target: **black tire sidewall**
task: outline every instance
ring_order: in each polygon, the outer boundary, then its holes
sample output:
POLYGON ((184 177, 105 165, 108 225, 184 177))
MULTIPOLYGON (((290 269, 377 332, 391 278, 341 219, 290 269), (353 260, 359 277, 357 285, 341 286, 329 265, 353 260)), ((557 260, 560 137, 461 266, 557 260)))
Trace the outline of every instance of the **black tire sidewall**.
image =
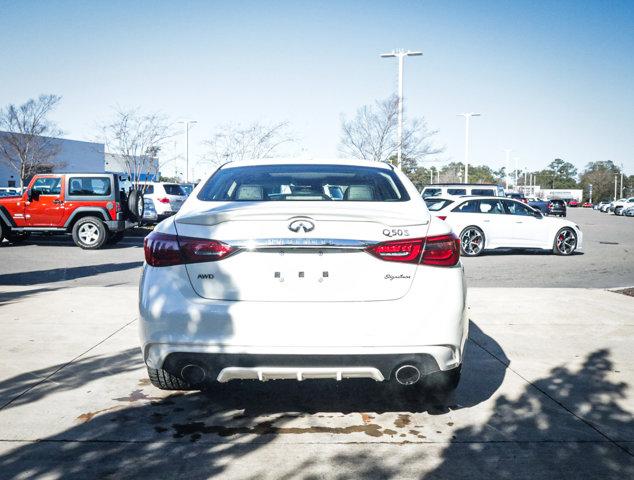
POLYGON ((108 231, 102 220, 97 217, 83 217, 75 223, 72 229, 72 236, 74 243, 82 249, 91 250, 95 250, 101 248, 109 238, 108 231), (78 234, 80 227, 87 223, 91 223, 95 225, 100 233, 100 237, 96 243, 92 245, 88 245, 82 242, 78 234))
POLYGON ((564 227, 559 229, 556 234, 554 239, 553 248, 553 253, 560 256, 571 256, 577 251, 577 247, 578 237, 576 233, 571 227, 564 227), (572 232, 575 238, 575 248, 569 253, 561 253, 557 247, 557 238, 562 232, 568 230, 572 232))
POLYGON ((470 257, 475 257, 481 255, 484 250, 484 247, 486 240, 484 233, 479 227, 472 225, 464 228, 461 232, 459 237, 460 243, 461 256, 470 257), (470 229, 474 229, 479 231, 481 235, 483 240, 483 244, 481 250, 476 254, 469 254, 464 252, 463 246, 462 237, 465 232, 470 229))
POLYGON ((128 196, 127 203, 128 213, 131 219, 134 221, 140 222, 143 218, 144 205, 143 202, 143 195, 139 190, 131 190, 128 196))

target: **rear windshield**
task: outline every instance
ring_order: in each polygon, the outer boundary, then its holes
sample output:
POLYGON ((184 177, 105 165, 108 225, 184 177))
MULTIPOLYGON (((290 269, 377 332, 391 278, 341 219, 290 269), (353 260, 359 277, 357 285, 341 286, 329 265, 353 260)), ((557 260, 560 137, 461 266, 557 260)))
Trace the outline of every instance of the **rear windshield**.
POLYGON ((177 184, 163 184, 166 194, 170 195, 181 196, 185 196, 188 194, 187 193, 181 185, 177 184))
POLYGON ((197 197, 205 201, 344 201, 387 202, 405 201, 410 200, 401 182, 393 171, 388 169, 345 165, 270 165, 221 168, 208 180, 197 197))
POLYGON ((444 199, 436 198, 430 198, 425 199, 425 202, 429 211, 438 211, 442 209, 453 202, 453 200, 444 199))

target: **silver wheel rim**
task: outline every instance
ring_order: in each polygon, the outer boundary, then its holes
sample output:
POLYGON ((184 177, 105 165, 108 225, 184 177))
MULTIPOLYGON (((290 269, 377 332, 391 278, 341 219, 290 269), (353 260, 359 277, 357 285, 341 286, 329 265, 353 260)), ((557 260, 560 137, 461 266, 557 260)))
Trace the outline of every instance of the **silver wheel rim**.
POLYGON ((557 235, 556 242, 556 247, 559 252, 566 255, 570 254, 575 251, 576 245, 576 237, 571 230, 566 229, 562 231, 557 235))
POLYGON ((466 255, 477 255, 482 251, 483 247, 484 239, 482 234, 479 230, 475 229, 468 229, 461 235, 461 243, 463 251, 466 255))
POLYGON ((84 223, 78 230, 78 237, 84 244, 89 245, 93 245, 97 243, 99 239, 100 235, 99 228, 98 230, 97 226, 91 223, 84 223))

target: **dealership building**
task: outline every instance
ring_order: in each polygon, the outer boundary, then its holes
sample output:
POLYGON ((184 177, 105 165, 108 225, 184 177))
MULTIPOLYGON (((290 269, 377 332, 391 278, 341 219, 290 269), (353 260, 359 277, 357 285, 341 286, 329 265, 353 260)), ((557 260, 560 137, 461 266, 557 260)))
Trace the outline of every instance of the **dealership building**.
POLYGON ((526 186, 518 186, 516 189, 527 197, 534 197, 546 200, 556 199, 560 199, 568 201, 571 200, 582 201, 583 193, 583 189, 543 189, 538 185, 528 185, 526 186))
MULTIPOLYGON (((74 172, 91 173, 98 173, 106 171, 115 172, 126 172, 125 163, 120 156, 106 153, 104 143, 98 143, 57 138, 52 138, 52 147, 58 151, 57 155, 50 161, 53 173, 70 173, 74 172)), ((0 187, 18 187, 20 183, 19 174, 3 157, 0 152, 0 187)), ((140 174, 140 180, 152 180, 161 174, 140 174)), ((158 158, 150 162, 143 162, 147 165, 151 164, 154 171, 158 171, 158 158)), ((2 137, 7 132, 0 132, 0 142, 2 137)))

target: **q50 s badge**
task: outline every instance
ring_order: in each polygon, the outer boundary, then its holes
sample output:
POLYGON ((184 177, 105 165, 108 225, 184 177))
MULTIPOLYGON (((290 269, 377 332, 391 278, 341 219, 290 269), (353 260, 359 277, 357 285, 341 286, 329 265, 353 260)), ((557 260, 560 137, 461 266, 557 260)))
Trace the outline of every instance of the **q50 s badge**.
POLYGON ((390 237, 394 237, 396 236, 400 237, 404 236, 408 236, 410 235, 408 229, 398 229, 394 228, 390 229, 385 228, 382 232, 384 236, 390 237))

